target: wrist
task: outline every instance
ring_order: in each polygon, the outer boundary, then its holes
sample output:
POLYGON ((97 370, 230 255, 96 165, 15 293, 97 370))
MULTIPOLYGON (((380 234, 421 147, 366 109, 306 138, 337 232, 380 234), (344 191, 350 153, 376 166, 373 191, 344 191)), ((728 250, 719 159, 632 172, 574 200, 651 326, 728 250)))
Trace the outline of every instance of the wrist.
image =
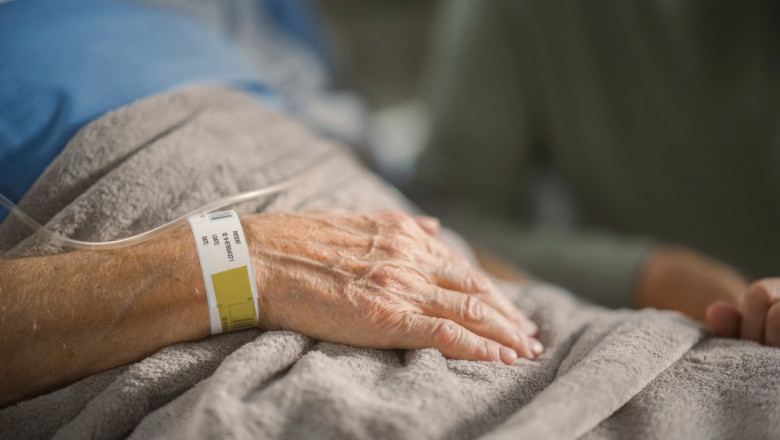
POLYGON ((139 248, 131 256, 139 265, 144 264, 148 265, 147 273, 156 273, 156 276, 149 277, 147 286, 136 290, 135 301, 137 310, 147 311, 147 319, 130 317, 129 321, 146 327, 147 331, 162 338, 167 345, 179 342, 204 338, 210 335, 207 294, 199 258, 192 233, 189 228, 184 227, 172 231, 168 239, 154 243, 145 248, 139 248))
POLYGON ((264 221, 270 216, 267 214, 253 214, 240 217, 250 254, 257 290, 258 327, 267 330, 276 328, 270 324, 269 309, 269 297, 268 293, 271 288, 274 272, 271 268, 271 262, 267 252, 267 245, 273 225, 269 222, 264 221))

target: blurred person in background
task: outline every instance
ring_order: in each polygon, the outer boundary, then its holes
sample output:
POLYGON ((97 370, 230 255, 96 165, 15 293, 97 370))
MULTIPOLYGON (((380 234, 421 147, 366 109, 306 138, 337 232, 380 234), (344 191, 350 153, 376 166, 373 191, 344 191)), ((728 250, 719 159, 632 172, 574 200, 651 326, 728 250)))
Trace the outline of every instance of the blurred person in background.
POLYGON ((484 247, 492 249, 541 278, 566 287, 606 306, 633 306, 677 310, 711 325, 716 334, 780 345, 780 285, 777 280, 754 281, 780 273, 780 9, 778 3, 763 1, 642 1, 622 2, 459 0, 446 2, 427 86, 432 123, 431 137, 408 190, 420 203, 484 247))

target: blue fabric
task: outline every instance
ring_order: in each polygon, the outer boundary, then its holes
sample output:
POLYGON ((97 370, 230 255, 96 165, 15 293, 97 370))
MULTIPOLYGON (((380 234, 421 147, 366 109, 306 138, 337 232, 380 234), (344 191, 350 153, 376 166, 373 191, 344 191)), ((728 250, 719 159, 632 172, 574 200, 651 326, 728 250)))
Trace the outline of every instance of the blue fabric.
MULTIPOLYGON (((266 96, 272 96, 229 40, 184 17, 150 7, 116 0, 20 0, 0 4, 0 192, 17 202, 77 131, 90 121, 109 111, 146 96, 195 83, 234 86, 266 96)), ((0 207, 0 222, 8 213, 0 207)))
POLYGON ((334 63, 330 52, 324 43, 325 39, 323 30, 316 5, 307 0, 260 0, 271 19, 280 29, 294 39, 303 47, 314 53, 333 75, 334 63))

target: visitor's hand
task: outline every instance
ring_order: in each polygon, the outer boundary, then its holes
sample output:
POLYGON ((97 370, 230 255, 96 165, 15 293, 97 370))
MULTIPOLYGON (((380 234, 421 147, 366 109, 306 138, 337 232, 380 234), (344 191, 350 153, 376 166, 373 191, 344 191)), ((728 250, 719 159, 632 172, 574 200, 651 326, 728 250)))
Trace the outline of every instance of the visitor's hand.
POLYGON ((438 348, 445 356, 462 359, 496 361, 513 364, 518 356, 535 358, 543 351, 541 344, 533 336, 537 327, 497 290, 488 278, 470 266, 468 262, 435 238, 439 231, 438 220, 428 217, 412 217, 399 212, 387 211, 370 214, 352 214, 341 210, 298 214, 261 214, 241 217, 253 257, 259 293, 259 327, 267 329, 289 329, 319 339, 358 346, 394 349, 438 348))
POLYGON ((759 281, 751 285, 744 296, 741 307, 722 301, 718 301, 709 307, 706 314, 707 322, 718 336, 739 338, 753 341, 780 348, 780 278, 772 278, 759 281))
POLYGON ((774 346, 780 346, 780 279, 767 279, 749 285, 746 279, 730 267, 707 256, 687 249, 670 246, 660 246, 651 251, 647 258, 640 274, 638 286, 639 306, 682 311, 693 318, 708 324, 716 335, 750 340, 774 346))
POLYGON ((705 313, 708 307, 717 301, 723 301, 738 306, 749 284, 746 279, 729 266, 700 253, 676 246, 658 246, 650 251, 640 272, 637 285, 637 302, 640 307, 651 307, 668 310, 677 310, 701 322, 705 322, 705 313))

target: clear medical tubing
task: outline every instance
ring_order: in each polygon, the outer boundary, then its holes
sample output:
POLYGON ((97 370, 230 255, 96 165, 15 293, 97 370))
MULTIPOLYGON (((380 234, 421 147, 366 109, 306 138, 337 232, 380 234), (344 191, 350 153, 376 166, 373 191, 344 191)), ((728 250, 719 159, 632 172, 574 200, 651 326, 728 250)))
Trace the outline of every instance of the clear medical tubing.
POLYGON ((25 224, 49 240, 58 242, 63 245, 79 249, 102 250, 117 249, 132 246, 157 237, 178 226, 188 224, 188 217, 208 213, 227 206, 275 194, 285 190, 310 176, 328 160, 334 155, 327 154, 321 158, 286 180, 261 188, 232 195, 211 202, 178 218, 153 229, 136 235, 116 240, 101 242, 89 242, 68 238, 50 230, 36 221, 7 198, 0 192, 0 204, 9 210, 11 214, 15 215, 25 224))

